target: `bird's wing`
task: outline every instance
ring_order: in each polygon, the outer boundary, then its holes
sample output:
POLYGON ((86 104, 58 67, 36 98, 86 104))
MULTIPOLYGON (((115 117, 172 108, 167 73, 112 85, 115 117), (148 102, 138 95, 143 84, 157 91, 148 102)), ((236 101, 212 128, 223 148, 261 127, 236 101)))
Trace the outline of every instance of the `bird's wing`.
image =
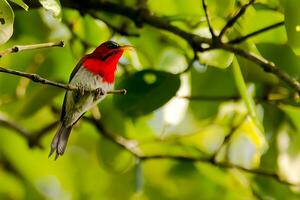
MULTIPOLYGON (((69 80, 69 84, 70 83, 72 79, 78 71, 82 66, 83 63, 86 58, 86 56, 84 56, 77 64, 71 73, 69 80)), ((66 107, 67 97, 67 93, 66 91, 64 98, 62 109, 61 114, 61 122, 65 116, 66 112, 66 107)))

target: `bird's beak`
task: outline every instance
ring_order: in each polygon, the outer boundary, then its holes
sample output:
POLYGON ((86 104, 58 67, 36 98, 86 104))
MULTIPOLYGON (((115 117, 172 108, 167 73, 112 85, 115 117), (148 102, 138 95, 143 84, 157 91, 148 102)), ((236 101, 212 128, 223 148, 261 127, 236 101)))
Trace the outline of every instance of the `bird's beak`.
POLYGON ((118 48, 121 50, 125 50, 123 51, 128 50, 134 50, 134 46, 129 45, 125 45, 118 48))

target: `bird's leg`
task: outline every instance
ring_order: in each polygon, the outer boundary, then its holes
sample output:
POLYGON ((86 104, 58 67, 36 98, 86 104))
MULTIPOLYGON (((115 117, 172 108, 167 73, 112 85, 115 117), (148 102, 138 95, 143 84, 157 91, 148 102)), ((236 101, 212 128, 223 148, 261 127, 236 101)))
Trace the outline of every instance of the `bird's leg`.
POLYGON ((105 95, 105 91, 101 88, 97 88, 96 90, 95 88, 95 94, 94 92, 95 96, 95 97, 93 98, 98 99, 102 96, 105 95))

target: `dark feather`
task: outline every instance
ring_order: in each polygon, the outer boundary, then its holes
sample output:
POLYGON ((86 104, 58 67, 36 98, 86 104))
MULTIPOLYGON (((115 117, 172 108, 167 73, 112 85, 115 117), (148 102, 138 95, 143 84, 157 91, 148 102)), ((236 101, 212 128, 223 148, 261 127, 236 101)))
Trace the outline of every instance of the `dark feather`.
MULTIPOLYGON (((83 57, 77 64, 71 73, 69 80, 69 84, 70 83, 72 79, 78 71, 82 65, 84 61, 87 57, 89 55, 87 55, 83 57)), ((64 118, 66 113, 66 105, 65 105, 67 101, 67 93, 66 91, 64 98, 62 108, 60 121, 61 120, 62 122, 64 118)))

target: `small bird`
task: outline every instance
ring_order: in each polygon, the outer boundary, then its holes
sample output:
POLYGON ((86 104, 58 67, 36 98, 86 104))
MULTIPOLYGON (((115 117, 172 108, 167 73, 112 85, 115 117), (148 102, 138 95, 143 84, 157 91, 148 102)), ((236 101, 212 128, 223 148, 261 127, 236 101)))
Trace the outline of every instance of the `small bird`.
POLYGON ((107 41, 98 46, 92 53, 84 56, 78 63, 72 72, 69 80, 69 84, 77 86, 80 90, 67 91, 64 98, 59 127, 52 141, 49 157, 56 151, 55 160, 64 154, 70 133, 73 126, 84 114, 87 111, 92 107, 104 99, 106 92, 113 89, 116 68, 119 60, 125 50, 133 48, 132 46, 128 45, 121 46, 115 42, 111 41, 107 41), (96 92, 83 92, 86 90, 96 90, 96 92))

